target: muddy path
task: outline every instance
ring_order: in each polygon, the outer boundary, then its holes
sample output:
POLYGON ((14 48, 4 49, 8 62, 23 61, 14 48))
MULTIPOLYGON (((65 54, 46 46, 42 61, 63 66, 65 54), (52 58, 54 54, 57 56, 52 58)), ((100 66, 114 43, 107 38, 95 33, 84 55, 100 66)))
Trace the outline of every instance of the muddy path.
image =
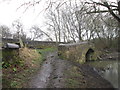
POLYGON ((59 59, 57 55, 57 52, 52 52, 48 53, 48 54, 46 58, 46 61, 45 61, 40 69, 37 73, 31 80, 28 85, 29 85, 29 88, 57 88, 64 87, 64 82, 63 78, 64 74, 63 73, 65 69, 65 67, 67 63, 67 62, 64 61, 59 59))
POLYGON ((69 88, 67 87, 73 88, 77 88, 75 87, 80 88, 112 88, 112 86, 109 82, 105 80, 93 70, 93 68, 87 65, 82 65, 74 63, 70 61, 64 60, 59 59, 58 56, 57 52, 51 52, 47 55, 46 59, 40 69, 34 76, 35 77, 32 77, 28 84, 28 87, 31 88, 69 88), (75 71, 71 72, 75 74, 70 77, 71 70, 73 67, 77 67, 78 68, 77 73, 81 72, 82 78, 80 75, 80 77, 78 76, 74 76, 76 75, 75 71), (71 86, 71 84, 68 86, 66 86, 67 83, 71 83, 73 81, 69 82, 66 82, 67 79, 70 80, 68 79, 72 80, 72 77, 75 82, 77 81, 78 82, 77 84, 79 85, 74 85, 74 82, 72 85, 74 86, 71 86), (64 73, 67 72, 67 74, 64 73))

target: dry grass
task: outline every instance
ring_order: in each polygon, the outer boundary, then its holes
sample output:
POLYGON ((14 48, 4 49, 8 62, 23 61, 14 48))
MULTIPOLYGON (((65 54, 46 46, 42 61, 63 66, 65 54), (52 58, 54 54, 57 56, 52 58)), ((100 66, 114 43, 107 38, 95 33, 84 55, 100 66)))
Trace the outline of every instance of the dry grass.
POLYGON ((3 80, 2 84, 4 88, 10 88, 10 87, 14 88, 12 87, 16 88, 20 88, 25 84, 27 84, 24 82, 28 81, 28 80, 32 73, 34 73, 40 66, 41 58, 40 60, 41 56, 35 49, 21 48, 19 50, 9 51, 4 51, 4 57, 6 62, 4 62, 6 65, 8 60, 9 66, 5 67, 7 68, 2 68, 3 72, 3 76, 2 80, 3 80), (10 60, 10 58, 12 62, 9 62, 10 60))
POLYGON ((29 67, 35 67, 36 66, 35 61, 36 59, 37 61, 40 57, 40 53, 39 55, 35 49, 21 48, 19 51, 19 56, 23 61, 24 59, 24 64, 28 66, 29 67))
POLYGON ((48 52, 54 50, 50 48, 39 50, 26 48, 25 46, 25 48, 21 48, 18 50, 6 50, 3 52, 4 58, 4 64, 7 65, 5 68, 2 68, 3 72, 2 84, 3 88, 17 88, 28 87, 27 84, 32 77, 37 71, 39 68, 40 70, 40 67, 47 53, 48 52))

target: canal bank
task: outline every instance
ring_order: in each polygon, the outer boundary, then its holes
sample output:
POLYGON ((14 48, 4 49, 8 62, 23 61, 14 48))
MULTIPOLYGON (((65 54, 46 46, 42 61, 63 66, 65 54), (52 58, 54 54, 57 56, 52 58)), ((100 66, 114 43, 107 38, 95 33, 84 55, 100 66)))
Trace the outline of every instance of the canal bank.
POLYGON ((89 65, 85 64, 81 64, 73 62, 72 61, 59 59, 56 54, 58 53, 50 53, 50 55, 47 55, 46 61, 43 64, 37 74, 30 78, 32 79, 28 82, 28 85, 26 85, 26 88, 112 88, 110 89, 114 90, 113 86, 108 81, 103 78, 95 71, 94 72, 94 68, 89 65))
POLYGON ((118 88, 118 72, 119 68, 118 70, 118 65, 119 63, 120 64, 119 62, 118 64, 118 61, 117 60, 113 61, 115 60, 110 61, 106 60, 108 61, 101 61, 89 62, 88 64, 92 66, 93 68, 94 66, 94 71, 95 71, 101 76, 105 79, 109 81, 113 86, 114 88, 118 88))
POLYGON ((120 63, 118 59, 120 59, 118 57, 120 54, 120 53, 116 52, 112 53, 105 54, 101 56, 101 60, 92 62, 89 62, 85 63, 93 67, 94 68, 94 72, 95 71, 101 76, 112 84, 114 88, 118 88, 119 86, 119 79, 120 81, 119 74, 120 71, 119 70, 120 63))

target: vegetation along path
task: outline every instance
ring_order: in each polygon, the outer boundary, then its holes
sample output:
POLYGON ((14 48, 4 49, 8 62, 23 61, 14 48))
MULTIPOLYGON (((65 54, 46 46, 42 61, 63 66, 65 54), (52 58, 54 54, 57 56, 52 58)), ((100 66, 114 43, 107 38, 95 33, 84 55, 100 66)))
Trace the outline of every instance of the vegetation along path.
POLYGON ((37 73, 37 74, 33 76, 31 80, 29 82, 27 86, 30 88, 112 88, 112 86, 109 82, 104 79, 93 70, 93 68, 88 65, 82 65, 71 62, 66 60, 62 60, 58 58, 57 53, 58 52, 50 52, 46 57, 46 59, 40 69, 37 73))

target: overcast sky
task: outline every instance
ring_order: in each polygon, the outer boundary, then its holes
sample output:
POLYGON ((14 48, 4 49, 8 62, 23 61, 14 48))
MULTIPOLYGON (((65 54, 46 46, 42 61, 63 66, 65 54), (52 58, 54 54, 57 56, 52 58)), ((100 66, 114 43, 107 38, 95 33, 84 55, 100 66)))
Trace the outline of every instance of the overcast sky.
MULTIPOLYGON (((44 23, 43 23, 45 19, 44 18, 44 12, 40 12, 46 7, 46 2, 44 2, 48 0, 41 0, 42 2, 34 7, 29 8, 24 14, 24 11, 26 7, 24 6, 20 8, 17 10, 18 7, 25 2, 31 1, 35 1, 33 0, 0 0, 0 25, 8 25, 6 26, 11 27, 13 21, 18 20, 16 19, 20 19, 21 23, 23 23, 25 30, 29 29, 31 26, 36 24, 40 26, 44 26, 44 23)), ((108 0, 111 1, 118 1, 116 0, 108 0)), ((37 1, 39 0, 34 0, 37 1)))
POLYGON ((0 24, 5 24, 3 25, 11 26, 12 22, 15 20, 20 19, 20 20, 24 25, 25 28, 28 28, 32 25, 37 24, 41 26, 43 25, 44 17, 44 12, 40 13, 44 7, 43 4, 44 6, 43 1, 40 5, 36 5, 33 9, 33 7, 28 9, 24 14, 24 12, 26 7, 24 6, 20 8, 17 10, 17 9, 20 5, 26 1, 29 1, 27 0, 13 0, 9 2, 8 1, 4 2, 1 2, 4 0, 0 0, 0 24))

